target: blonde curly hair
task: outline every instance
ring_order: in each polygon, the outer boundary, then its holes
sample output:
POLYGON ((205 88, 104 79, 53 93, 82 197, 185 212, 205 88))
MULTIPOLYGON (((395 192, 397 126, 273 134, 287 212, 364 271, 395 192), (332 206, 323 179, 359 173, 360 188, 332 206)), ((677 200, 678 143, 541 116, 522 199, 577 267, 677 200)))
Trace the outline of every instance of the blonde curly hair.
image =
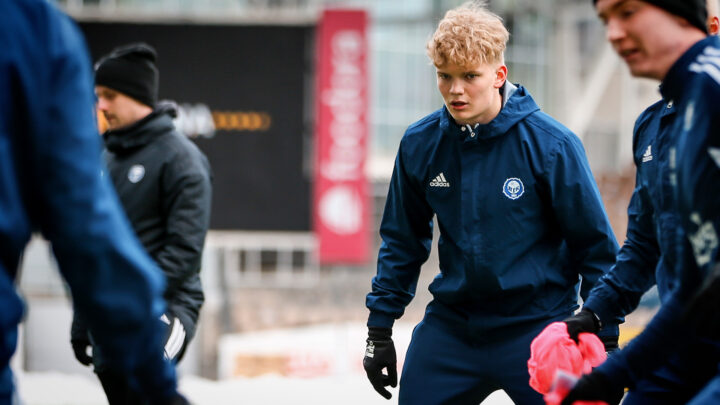
POLYGON ((426 45, 428 55, 432 63, 437 67, 443 66, 448 62, 463 67, 473 67, 479 64, 503 64, 506 45, 509 38, 509 33, 503 24, 501 17, 488 10, 485 1, 472 1, 448 11, 439 23, 435 32, 426 45))

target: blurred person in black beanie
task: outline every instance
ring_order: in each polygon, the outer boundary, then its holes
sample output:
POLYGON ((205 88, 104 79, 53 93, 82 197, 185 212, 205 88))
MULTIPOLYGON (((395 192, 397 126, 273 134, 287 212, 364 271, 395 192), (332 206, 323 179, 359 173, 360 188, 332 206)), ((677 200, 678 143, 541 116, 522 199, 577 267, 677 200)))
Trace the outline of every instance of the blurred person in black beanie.
MULTIPOLYGON (((707 23, 708 15, 708 9, 705 0, 640 0, 649 3, 670 13, 683 18, 689 23, 707 34, 709 32, 707 23)), ((595 5, 598 3, 598 0, 592 0, 595 5)))
MULTIPOLYGON (((169 309, 157 320, 165 329, 164 357, 174 363, 181 359, 195 332, 199 311, 205 299, 199 276, 203 245, 209 224, 211 200, 211 171, 207 159, 194 143, 175 129, 173 119, 176 115, 176 106, 171 103, 157 103, 159 74, 155 64, 157 57, 155 50, 147 44, 138 43, 118 47, 95 63, 95 91, 97 98, 97 108, 107 121, 108 129, 103 135, 108 173, 134 230, 145 249, 162 270, 167 281, 164 295, 169 309)), ((106 367, 103 352, 93 345, 93 336, 87 332, 84 320, 76 313, 73 320, 71 341, 77 360, 86 365, 93 364, 111 405, 137 405, 143 403, 125 378, 106 367), (93 346, 92 356, 86 350, 93 346)))
POLYGON ((720 134, 720 39, 706 34, 717 32, 717 16, 716 0, 595 0, 594 4, 599 17, 606 26, 606 38, 628 67, 633 76, 660 80, 662 100, 647 109, 636 122, 633 143, 638 174, 636 188, 630 207, 627 240, 620 252, 616 265, 601 282, 612 295, 594 289, 584 307, 602 318, 608 314, 607 308, 636 306, 642 292, 657 281, 662 305, 645 329, 622 349, 609 356, 607 361, 579 380, 561 404, 570 405, 579 401, 604 401, 611 405, 620 403, 625 387, 629 390, 622 401, 623 405, 666 404, 720 404, 720 334, 716 333, 720 326, 720 272, 719 255, 720 209, 720 134))
POLYGON ((143 43, 137 43, 116 48, 109 54, 98 61, 95 68, 95 84, 111 88, 125 94, 147 106, 154 107, 157 102, 159 76, 156 64, 157 54, 153 47, 143 43))

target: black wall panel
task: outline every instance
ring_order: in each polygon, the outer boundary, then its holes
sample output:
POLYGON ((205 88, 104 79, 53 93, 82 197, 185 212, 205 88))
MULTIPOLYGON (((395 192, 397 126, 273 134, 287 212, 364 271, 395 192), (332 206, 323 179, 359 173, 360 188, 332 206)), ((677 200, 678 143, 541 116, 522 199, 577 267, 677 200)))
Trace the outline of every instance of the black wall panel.
POLYGON ((160 75, 160 99, 170 99, 182 104, 206 104, 217 117, 223 116, 226 125, 211 137, 198 137, 193 139, 209 158, 214 174, 214 196, 211 228, 217 229, 306 231, 310 229, 310 181, 306 167, 307 156, 305 112, 308 87, 306 81, 312 68, 311 53, 313 26, 245 26, 223 25, 140 24, 97 22, 81 22, 93 60, 97 60, 116 46, 139 41, 147 42, 157 49, 160 75), (262 125, 257 125, 257 117, 262 117, 262 125))

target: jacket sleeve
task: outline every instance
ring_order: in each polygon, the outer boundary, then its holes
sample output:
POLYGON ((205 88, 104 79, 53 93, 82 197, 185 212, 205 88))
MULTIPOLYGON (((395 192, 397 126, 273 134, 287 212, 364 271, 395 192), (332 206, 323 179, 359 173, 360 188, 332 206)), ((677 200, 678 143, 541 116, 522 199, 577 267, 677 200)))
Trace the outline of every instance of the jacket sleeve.
POLYGON ((36 226, 51 243, 61 272, 70 288, 76 309, 88 326, 110 367, 126 375, 152 397, 167 397, 175 392, 176 382, 173 367, 162 359, 162 325, 157 320, 165 308, 161 294, 164 281, 161 273, 144 251, 131 229, 107 178, 101 176, 100 139, 94 122, 91 65, 82 36, 72 21, 52 8, 35 9, 40 19, 35 27, 40 46, 27 50, 37 61, 32 77, 23 77, 19 86, 43 88, 41 93, 25 94, 18 107, 26 115, 24 133, 18 157, 27 180, 24 197, 36 226), (150 378, 133 380, 131 374, 146 373, 150 378))
POLYGON ((205 237, 209 226, 211 206, 211 177, 209 167, 205 159, 188 154, 185 158, 173 160, 165 169, 162 182, 162 207, 165 218, 165 244, 154 256, 157 263, 163 270, 167 279, 166 297, 170 298, 177 289, 190 277, 199 272, 205 237))
MULTIPOLYGON (((570 134, 561 141, 557 150, 549 161, 550 165, 547 170, 553 210, 562 234, 570 253, 570 265, 582 278, 580 294, 583 300, 587 299, 590 290, 609 269, 613 265, 618 248, 617 243, 604 208, 601 197, 589 167, 582 144, 576 136, 570 134)), ((601 334, 618 335, 617 322, 604 328, 601 334)))
POLYGON ((715 263, 720 262, 720 190, 718 186, 720 182, 720 105, 716 102, 720 97, 720 78, 704 74, 700 74, 695 83, 694 99, 699 101, 693 104, 694 112, 686 112, 684 118, 687 125, 678 142, 677 155, 677 202, 680 219, 690 244, 689 247, 697 265, 706 274, 715 263))
POLYGON ((609 357, 597 370, 612 380, 614 385, 627 387, 647 376, 659 367, 666 363, 669 352, 675 352, 677 347, 682 347, 697 338, 685 317, 686 305, 690 296, 696 291, 702 281, 702 277, 692 257, 691 248, 684 236, 683 232, 678 232, 678 244, 682 253, 678 262, 679 276, 679 286, 673 290, 653 318, 645 327, 642 333, 629 342, 626 347, 609 357))
MULTIPOLYGON (((666 360, 668 352, 676 352, 678 348, 693 342, 695 330, 686 317, 687 305, 690 299, 699 289, 711 266, 718 262, 720 221, 720 192, 717 187, 720 177, 720 105, 707 100, 717 100, 720 95, 720 82, 708 76, 700 76, 698 81, 686 81, 689 91, 695 91, 694 113, 684 110, 690 116, 679 116, 685 124, 684 130, 678 137, 676 180, 678 212, 682 220, 682 229, 675 235, 679 249, 676 270, 678 284, 642 333, 634 339, 617 356, 611 356, 598 370, 619 383, 638 380, 654 370, 666 360)), ((711 313, 715 308, 708 308, 708 318, 712 319, 711 313)), ((710 321, 704 327, 718 327, 710 321)))
POLYGON ((87 325, 86 323, 79 314, 77 310, 73 312, 73 317, 71 325, 71 343, 81 343, 88 342, 89 340, 87 325))
POLYGON ((626 315, 636 309, 643 294, 655 284, 655 270, 661 254, 655 234, 653 218, 653 210, 647 191, 636 178, 636 186, 628 208, 628 224, 625 242, 619 252, 615 264, 608 273, 604 275, 591 291, 590 296, 585 302, 584 307, 597 314, 603 324, 613 323, 621 320, 626 315))
POLYGON ((405 159, 408 157, 403 154, 403 146, 401 142, 392 176, 380 230, 380 235, 382 240, 377 263, 377 273, 372 282, 372 291, 367 296, 366 305, 370 312, 367 326, 392 327, 394 320, 402 316, 405 308, 414 297, 421 266, 428 258, 432 240, 432 212, 419 185, 413 181, 406 171, 405 159))

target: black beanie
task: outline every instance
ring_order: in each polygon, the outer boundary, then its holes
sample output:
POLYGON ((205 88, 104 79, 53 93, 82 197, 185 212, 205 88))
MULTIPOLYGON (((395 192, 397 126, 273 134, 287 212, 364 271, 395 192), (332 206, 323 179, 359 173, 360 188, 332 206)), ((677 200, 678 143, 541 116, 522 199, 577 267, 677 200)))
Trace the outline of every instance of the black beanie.
POLYGON ((159 74, 155 65, 156 57, 156 52, 151 46, 144 43, 135 43, 116 48, 109 54, 101 58, 95 65, 95 84, 105 86, 122 93, 142 103, 154 108, 158 97, 158 88, 159 74))
MULTIPOLYGON (((681 17, 687 20, 692 25, 698 28, 705 33, 708 34, 707 22, 708 14, 707 9, 706 0, 642 0, 665 10, 670 13, 681 17)), ((593 4, 597 4, 597 0, 593 0, 593 4)))

